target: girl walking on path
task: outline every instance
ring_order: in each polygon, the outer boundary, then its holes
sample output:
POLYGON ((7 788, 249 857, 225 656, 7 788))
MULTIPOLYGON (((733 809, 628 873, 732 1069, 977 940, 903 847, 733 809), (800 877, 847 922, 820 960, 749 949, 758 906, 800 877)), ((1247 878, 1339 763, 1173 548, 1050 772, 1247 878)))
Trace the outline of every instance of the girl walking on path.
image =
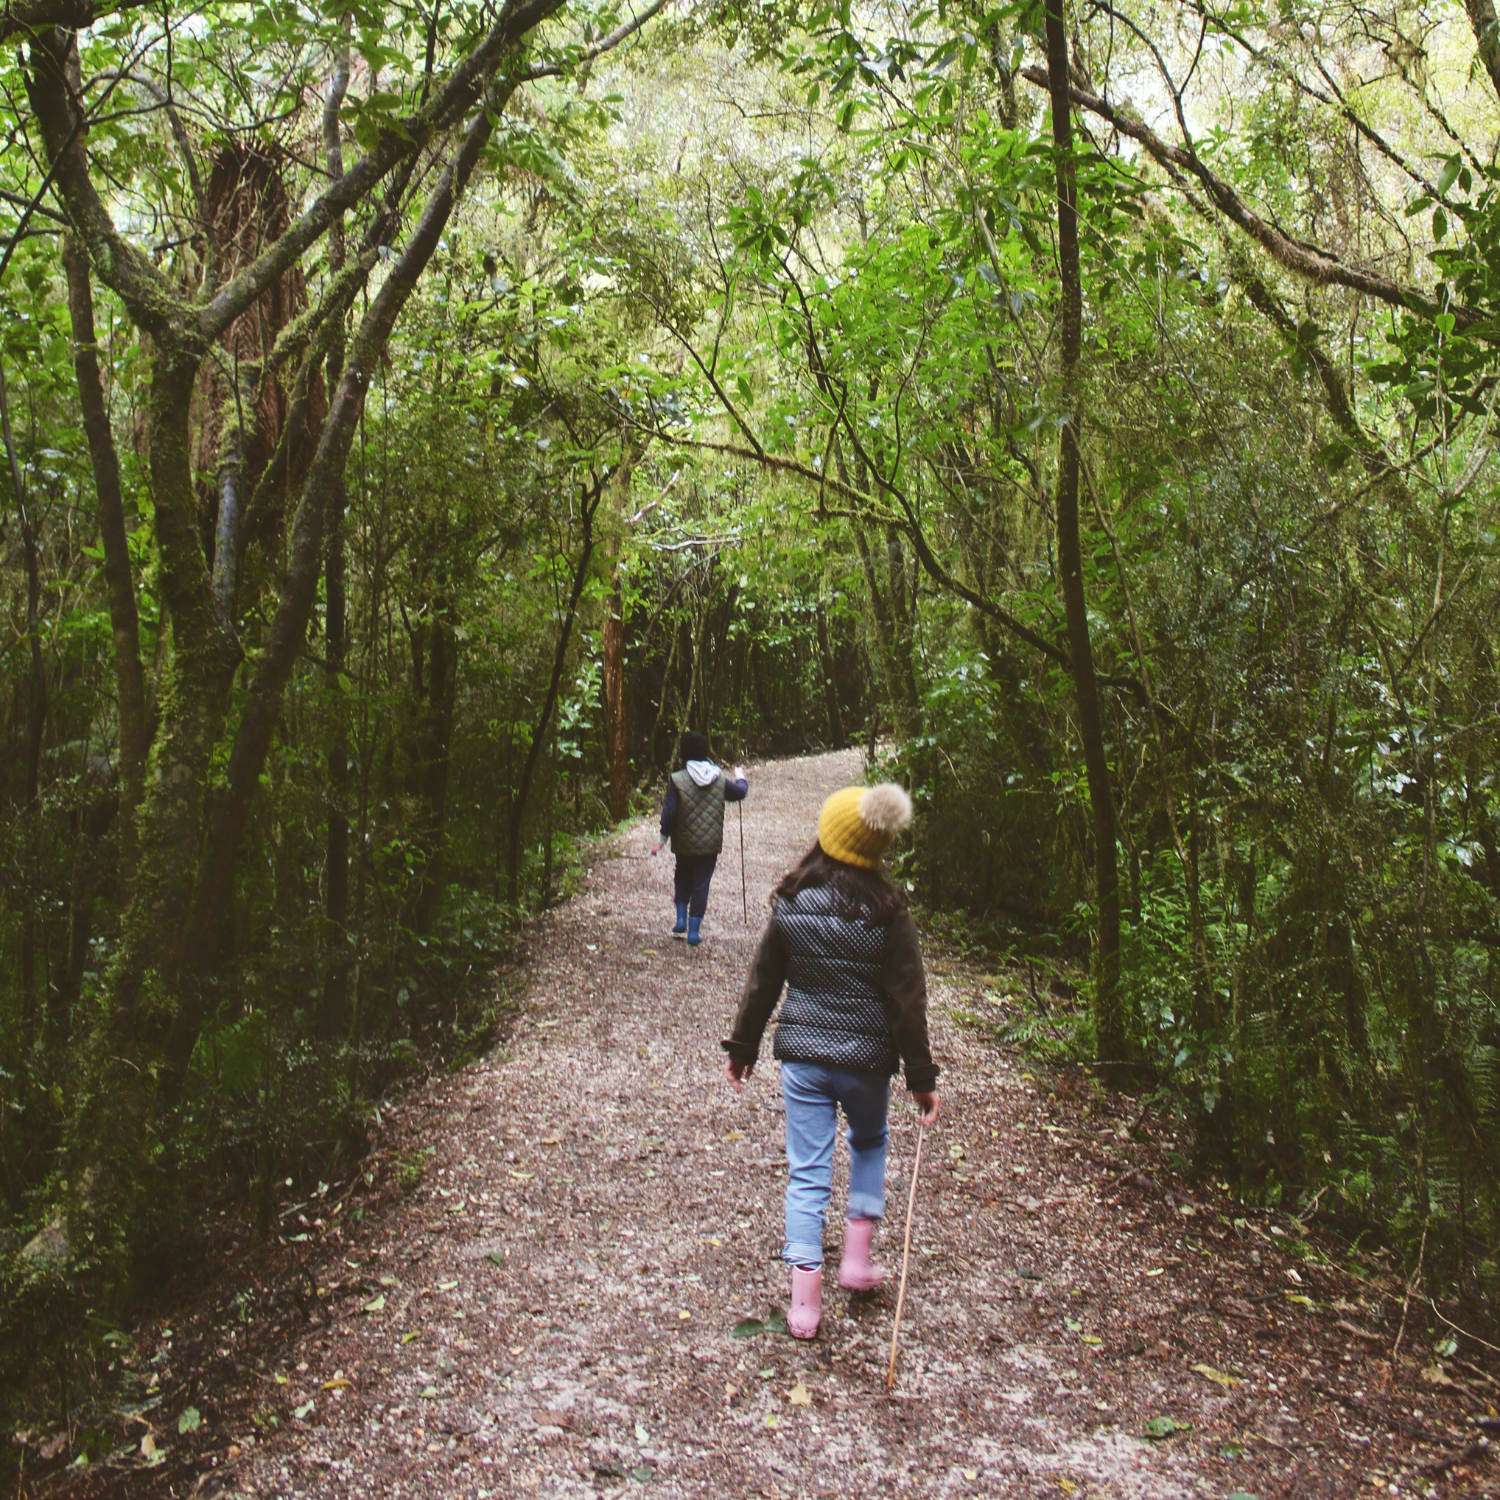
POLYGON ((700 928, 717 859, 722 849, 725 803, 742 801, 749 792, 743 769, 736 767, 730 779, 710 758, 709 738, 700 732, 688 732, 682 737, 683 768, 672 774, 660 818, 660 838, 652 853, 657 854, 670 838, 675 856, 674 893, 676 920, 671 934, 695 947, 701 942, 700 928))
POLYGON ((847 788, 829 797, 821 809, 817 841, 772 894, 772 915, 750 969, 732 1035, 725 1042, 728 1079, 737 1091, 754 1071, 763 1032, 786 986, 772 1051, 781 1064, 789 1174, 786 1196, 784 1258, 791 1266, 790 1332, 800 1339, 813 1339, 820 1323, 823 1240, 839 1107, 848 1122, 850 1185, 839 1285, 870 1292, 885 1276, 870 1255, 876 1223, 883 1216, 889 1083, 901 1060, 924 1125, 938 1118, 937 1077, 928 1039, 925 977, 918 933, 904 896, 882 873, 882 860, 896 834, 911 821, 912 803, 900 786, 885 785, 847 788))

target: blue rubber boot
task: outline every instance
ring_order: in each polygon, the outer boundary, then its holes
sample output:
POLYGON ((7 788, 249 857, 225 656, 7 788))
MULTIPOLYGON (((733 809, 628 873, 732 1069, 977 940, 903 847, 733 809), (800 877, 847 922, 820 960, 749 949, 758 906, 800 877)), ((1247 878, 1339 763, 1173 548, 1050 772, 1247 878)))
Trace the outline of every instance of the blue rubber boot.
POLYGON ((676 923, 670 931, 675 938, 682 938, 688 929, 687 903, 677 903, 676 908, 676 923))
POLYGON ((688 921, 687 939, 688 946, 697 947, 701 941, 700 925, 702 919, 698 917, 690 917, 688 921))

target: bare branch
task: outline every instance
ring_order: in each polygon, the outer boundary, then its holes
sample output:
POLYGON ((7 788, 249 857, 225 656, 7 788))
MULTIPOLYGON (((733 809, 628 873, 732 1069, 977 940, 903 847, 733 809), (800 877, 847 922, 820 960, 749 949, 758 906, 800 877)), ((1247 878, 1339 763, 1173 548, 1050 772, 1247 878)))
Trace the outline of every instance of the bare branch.
MULTIPOLYGON (((910 540, 925 571, 943 588, 996 621, 1049 658, 1067 669, 1070 660, 1065 650, 1028 627, 1011 612, 972 589, 953 576, 934 555, 912 511, 903 504, 904 515, 882 509, 874 499, 858 489, 799 462, 769 452, 759 447, 753 450, 732 444, 682 438, 659 432, 661 439, 669 444, 722 453, 758 463, 763 467, 799 477, 823 489, 831 490, 861 507, 857 518, 900 529, 910 540)), ((899 493, 890 491, 900 501, 899 493)))
MULTIPOLYGON (((654 0, 645 10, 584 49, 569 57, 568 63, 574 67, 586 64, 615 49, 643 28, 647 23, 671 4, 673 0, 654 0)), ((562 63, 537 64, 532 65, 527 77, 534 79, 559 76, 565 69, 562 63)))
MULTIPOLYGON (((1351 265, 1321 248, 1292 238, 1252 210, 1233 187, 1217 175, 1192 150, 1166 142, 1146 124, 1102 98, 1075 86, 1068 89, 1072 103, 1106 121, 1120 133, 1138 142, 1159 164, 1182 171, 1198 179, 1215 207, 1287 270, 1318 285, 1341 285, 1370 296, 1383 303, 1434 318, 1440 311, 1452 312, 1459 327, 1487 337, 1481 313, 1461 303, 1450 303, 1440 308, 1436 300, 1423 291, 1351 265)), ((1022 69, 1024 78, 1040 88, 1051 88, 1046 70, 1034 65, 1022 69)))

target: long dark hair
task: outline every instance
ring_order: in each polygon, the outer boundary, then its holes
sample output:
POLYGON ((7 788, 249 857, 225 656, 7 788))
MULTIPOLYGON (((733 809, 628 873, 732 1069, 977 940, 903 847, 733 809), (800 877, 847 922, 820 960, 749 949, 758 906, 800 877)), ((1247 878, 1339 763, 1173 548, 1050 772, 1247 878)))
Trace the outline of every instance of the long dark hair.
POLYGON ((862 915, 880 925, 886 924, 908 908, 907 896, 880 872, 858 867, 831 857, 816 840, 806 854, 783 878, 771 895, 772 907, 781 899, 792 900, 799 892, 810 887, 827 886, 837 895, 842 915, 849 917, 862 915))

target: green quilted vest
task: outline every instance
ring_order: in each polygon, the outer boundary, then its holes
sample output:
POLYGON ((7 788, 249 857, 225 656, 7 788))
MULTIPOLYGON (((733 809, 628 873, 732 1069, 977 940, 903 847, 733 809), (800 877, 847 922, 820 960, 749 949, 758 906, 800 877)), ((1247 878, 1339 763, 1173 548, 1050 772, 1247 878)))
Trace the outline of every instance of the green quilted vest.
POLYGON ((677 855, 698 856, 716 854, 722 851, 725 810, 725 781, 723 775, 706 788, 698 787, 684 768, 672 774, 671 780, 678 790, 680 803, 672 834, 672 849, 677 855))

